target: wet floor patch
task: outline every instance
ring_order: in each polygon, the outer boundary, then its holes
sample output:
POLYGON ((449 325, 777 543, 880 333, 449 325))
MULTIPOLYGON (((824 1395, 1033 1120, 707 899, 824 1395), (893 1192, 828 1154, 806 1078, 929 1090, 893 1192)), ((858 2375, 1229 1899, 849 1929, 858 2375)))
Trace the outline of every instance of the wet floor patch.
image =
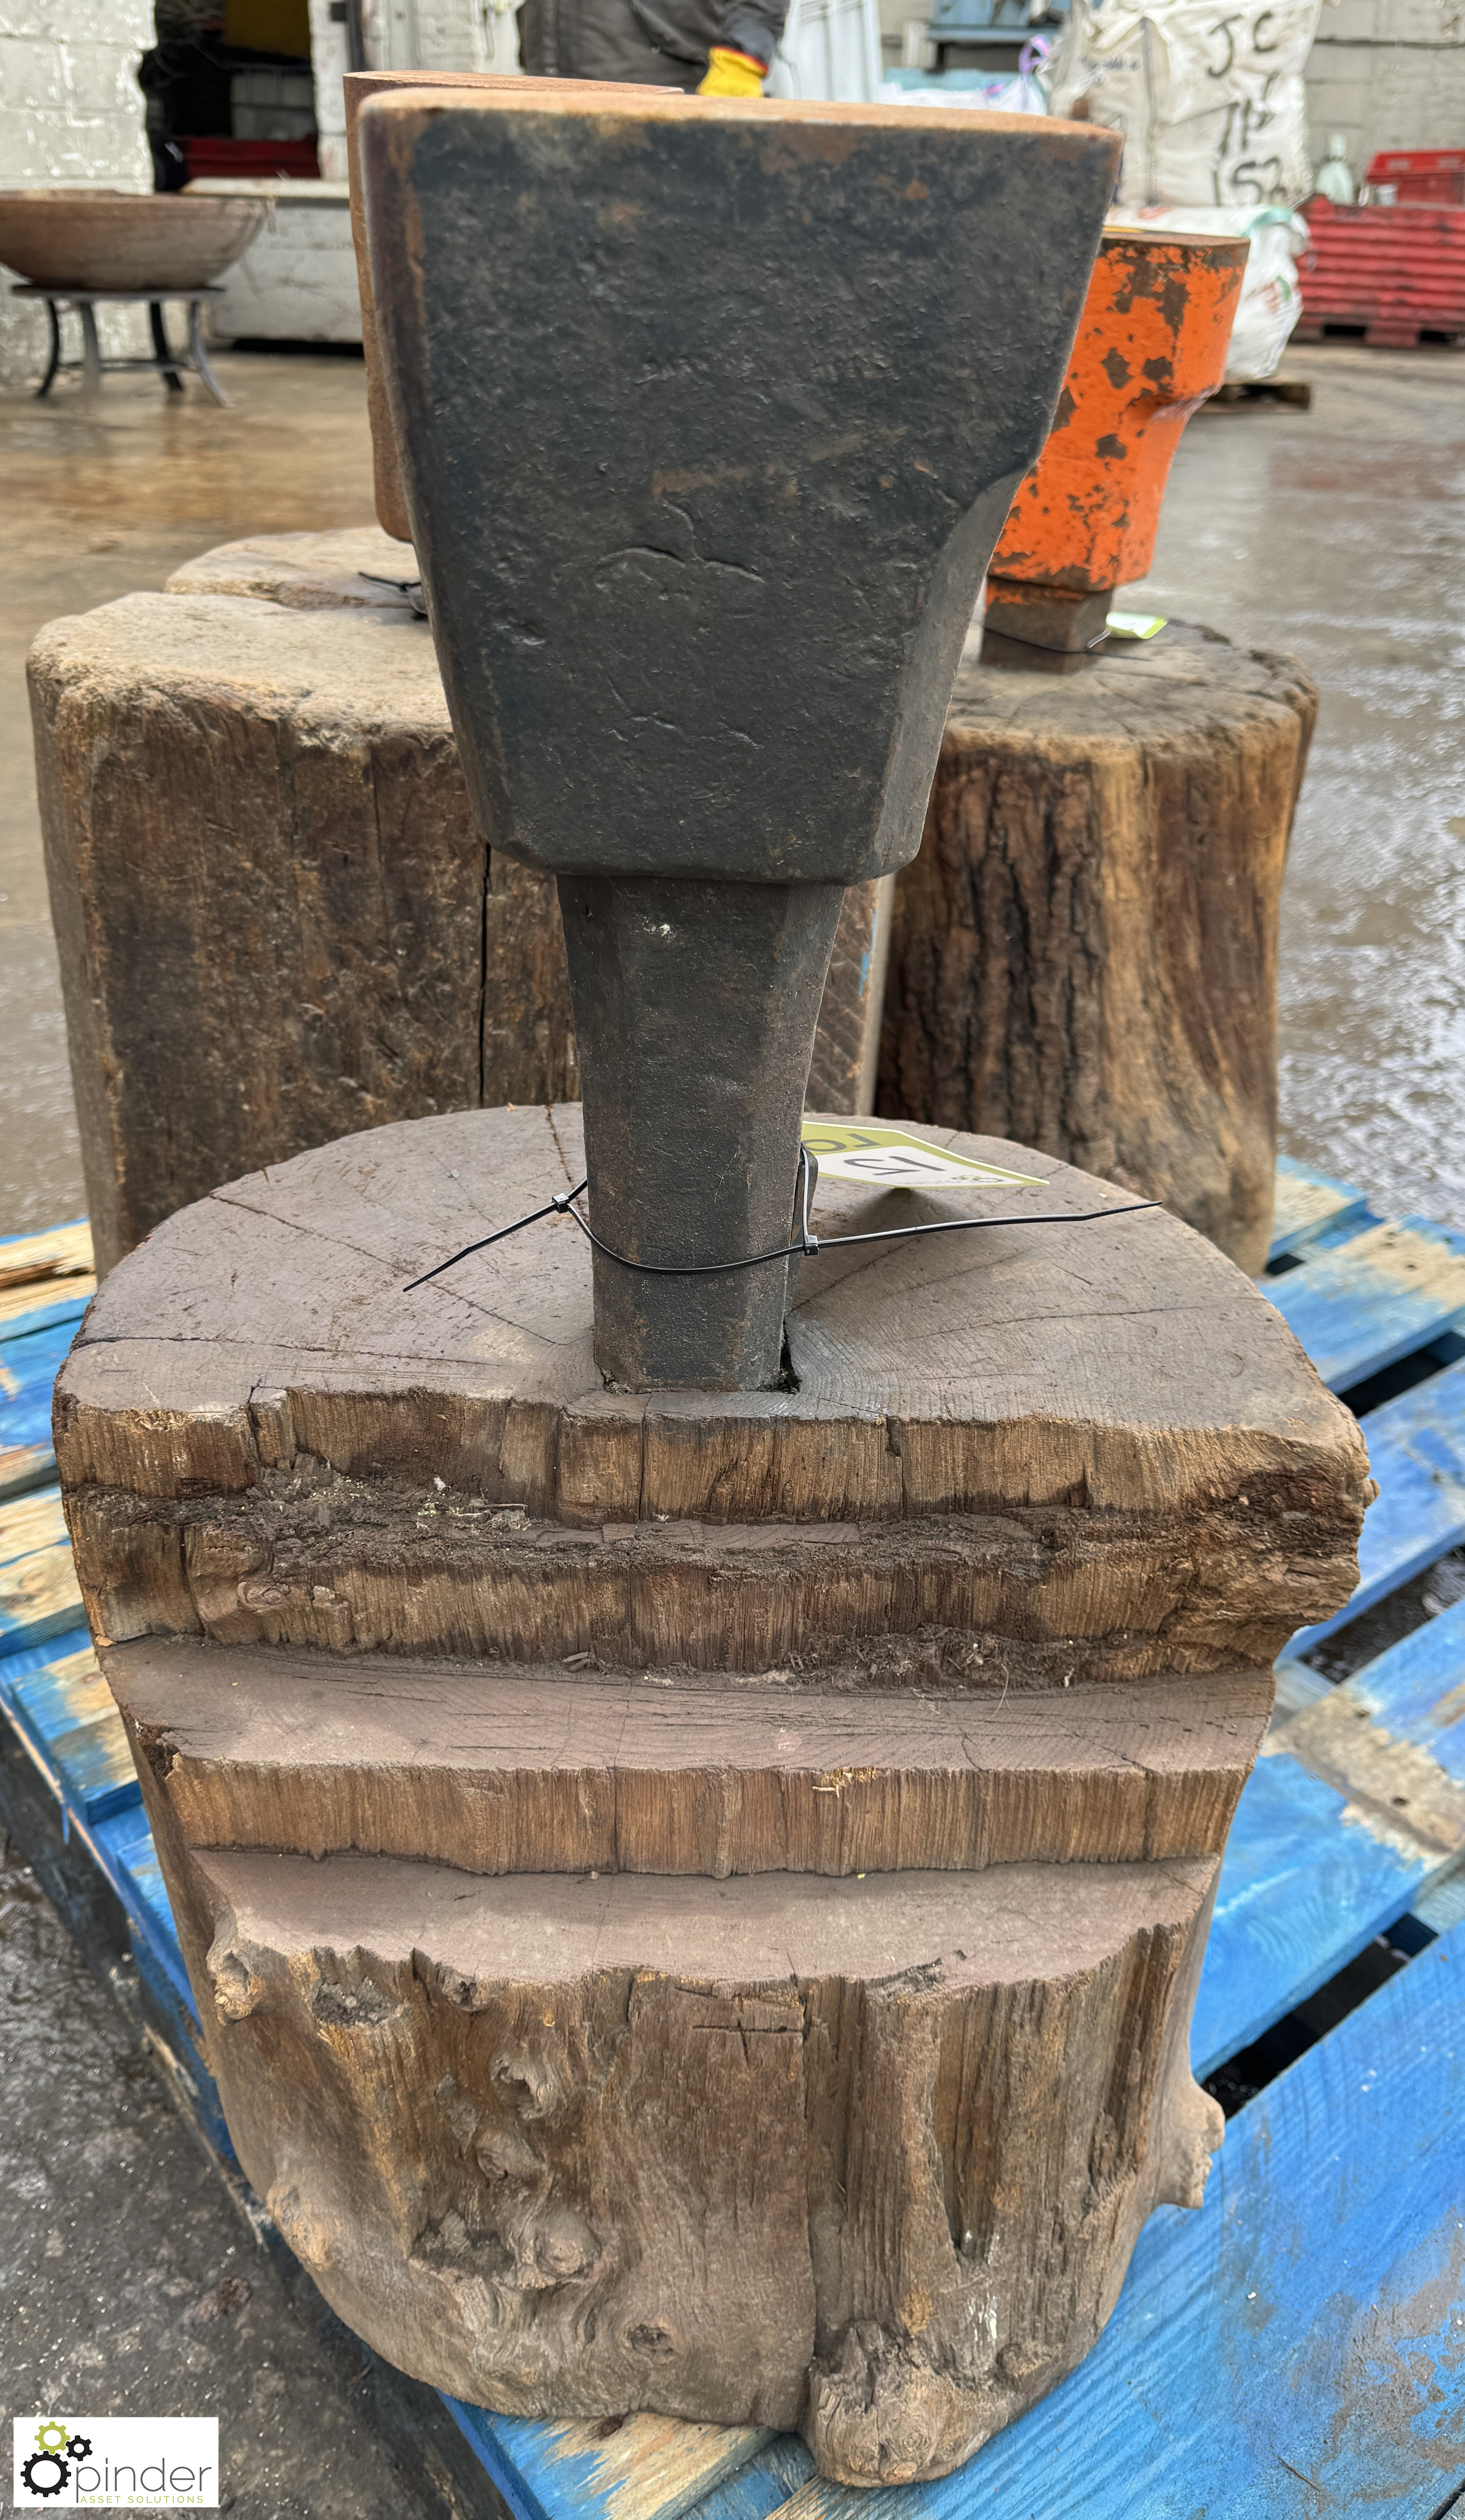
POLYGON ((1280 989, 1281 1141, 1287 1152, 1367 1190, 1377 1213, 1465 1217, 1465 358, 1450 352, 1378 352, 1341 343, 1290 350, 1283 366, 1314 382, 1311 410, 1261 403, 1198 415, 1183 439, 1169 483, 1152 576, 1124 598, 1297 655, 1318 684, 1322 702, 1284 890, 1280 989))

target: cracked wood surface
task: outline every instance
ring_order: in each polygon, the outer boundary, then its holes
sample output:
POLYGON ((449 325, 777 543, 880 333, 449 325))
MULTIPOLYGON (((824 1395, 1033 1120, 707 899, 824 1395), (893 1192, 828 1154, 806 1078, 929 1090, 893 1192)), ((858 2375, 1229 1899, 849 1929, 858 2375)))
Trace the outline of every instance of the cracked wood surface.
POLYGON ((657 1685, 512 1666, 423 1665, 148 1642, 110 1650, 106 1670, 140 1763, 149 1762, 190 1846, 413 1856, 485 1873, 623 1871, 671 1875, 979 1868, 994 1863, 1163 1860, 1218 1854, 1269 1713, 1270 1680, 1259 1672, 1212 1679, 1203 1699, 1183 1681, 1076 1688, 1052 1699, 834 1696, 765 1683, 740 1688, 657 1685))
MULTIPOLYGON (((610 1664, 758 1671, 791 1663, 899 1686, 924 1670, 960 1686, 1032 1685, 1269 1661, 1288 1634, 1348 1597, 1367 1475, 1359 1433, 1263 1299, 1213 1250, 1162 1212, 823 1252, 800 1265, 788 1328, 797 1391, 636 1397, 605 1391, 590 1363, 590 1282, 583 1239, 567 1219, 545 1221, 407 1296, 406 1278, 580 1177, 576 1109, 448 1116, 355 1137, 232 1186, 171 1220, 103 1287, 57 1386, 56 1442, 82 1579, 100 1634, 115 1642, 160 1627, 216 1639, 554 1659, 587 1650, 610 1664), (989 1668, 981 1638, 1007 1641, 989 1668)), ((931 1131, 932 1140, 1045 1174, 1043 1192, 929 1196, 830 1187, 815 1219, 825 1233, 1019 1207, 1070 1212, 1114 1197, 1070 1169, 1009 1146, 931 1131)))
POLYGON ((1255 1276, 1266 1261, 1276 1166, 1276 933, 1287 842, 1317 705, 1316 690, 1294 660, 1239 648, 1207 630, 1172 622, 1155 647, 1120 648, 1071 678, 963 664, 956 679, 919 856, 898 876, 877 1094, 879 1111, 1013 1136, 1163 1201, 1255 1276))
POLYGON ((397 540, 374 524, 324 530, 251 535, 206 550, 180 565, 165 581, 164 592, 171 595, 247 597, 305 610, 345 608, 386 610, 410 617, 412 608, 405 589, 420 577, 410 541, 397 540))

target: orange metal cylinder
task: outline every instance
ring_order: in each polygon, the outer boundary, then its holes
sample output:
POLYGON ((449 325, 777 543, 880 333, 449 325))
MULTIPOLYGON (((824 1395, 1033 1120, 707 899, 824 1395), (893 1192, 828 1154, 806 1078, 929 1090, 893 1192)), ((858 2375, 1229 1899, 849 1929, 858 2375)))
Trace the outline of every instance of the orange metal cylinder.
POLYGON ((1220 384, 1248 252, 1246 240, 1116 229, 1106 232, 1101 244, 1051 431, 1036 464, 1020 487, 991 562, 985 631, 1080 662, 1102 641, 1110 598, 1117 586, 1143 575, 1150 563, 1168 472, 1184 426, 1198 405, 1220 384))

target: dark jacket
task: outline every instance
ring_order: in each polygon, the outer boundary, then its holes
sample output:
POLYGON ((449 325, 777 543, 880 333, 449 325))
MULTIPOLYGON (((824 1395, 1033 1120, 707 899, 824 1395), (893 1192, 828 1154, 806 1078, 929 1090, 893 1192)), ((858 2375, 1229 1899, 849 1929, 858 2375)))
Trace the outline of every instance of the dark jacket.
POLYGON ((720 45, 770 63, 784 24, 789 0, 526 0, 518 13, 523 68, 530 73, 664 85, 694 91, 707 71, 711 46, 720 45))

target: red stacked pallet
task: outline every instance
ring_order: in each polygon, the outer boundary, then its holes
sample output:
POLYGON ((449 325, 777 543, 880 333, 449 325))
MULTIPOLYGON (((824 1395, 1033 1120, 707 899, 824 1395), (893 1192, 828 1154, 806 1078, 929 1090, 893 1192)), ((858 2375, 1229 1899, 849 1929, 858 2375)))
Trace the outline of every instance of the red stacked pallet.
POLYGON ((1390 188, 1394 202, 1406 203, 1439 202, 1465 205, 1465 150, 1387 151, 1374 155, 1363 179, 1370 192, 1382 187, 1390 188))
POLYGON ((1345 336, 1363 338, 1373 345, 1405 346, 1465 336, 1465 208, 1438 204, 1340 205, 1318 197, 1305 206, 1312 243, 1301 274, 1304 311, 1296 332, 1300 340, 1345 336))

